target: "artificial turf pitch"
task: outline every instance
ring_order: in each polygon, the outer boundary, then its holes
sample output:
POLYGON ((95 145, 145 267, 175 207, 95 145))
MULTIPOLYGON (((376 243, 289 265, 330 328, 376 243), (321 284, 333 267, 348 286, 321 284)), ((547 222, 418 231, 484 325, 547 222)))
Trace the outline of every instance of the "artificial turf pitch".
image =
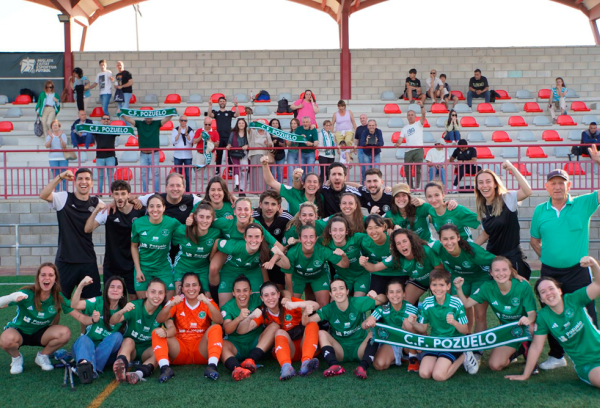
MULTIPOLYGON (((515 382, 504 379, 505 374, 520 374, 524 366, 523 357, 500 373, 491 371, 487 364, 489 351, 484 354, 478 375, 470 376, 461 368, 449 381, 442 383, 420 379, 417 373, 406 373, 406 365, 379 372, 369 368, 367 380, 359 380, 352 374, 358 363, 343 363, 346 374, 333 378, 323 378, 321 372, 326 366, 322 360, 320 370, 305 378, 297 377, 285 382, 279 381, 279 364, 269 356, 263 361, 264 367, 250 378, 240 382, 233 381, 228 370, 221 363, 218 368, 221 376, 217 382, 203 378, 204 366, 173 366, 176 376, 165 384, 158 384, 158 370, 146 381, 136 385, 120 384, 102 401, 102 406, 111 407, 191 406, 228 407, 362 406, 391 407, 408 404, 412 407, 430 406, 443 407, 514 407, 597 407, 600 400, 600 391, 578 380, 570 360, 568 367, 540 373, 526 382, 515 382)), ((0 391, 4 407, 42 406, 47 407, 84 407, 99 401, 99 397, 115 378, 110 368, 90 385, 82 385, 75 377, 76 391, 61 387, 64 373, 63 368, 44 373, 33 361, 39 348, 23 347, 21 351, 25 360, 23 373, 15 376, 9 373, 10 357, 0 350, 0 391)), ((5 284, 19 282, 32 282, 34 277, 0 277, 0 297, 16 290, 21 286, 5 284)), ((60 321, 72 330, 72 339, 67 346, 69 350, 79 331, 79 323, 64 314, 60 321)), ((15 307, 0 309, 0 322, 2 326, 14 317, 15 307)), ((493 326, 498 321, 488 310, 488 323, 493 326)), ((297 371, 300 364, 294 363, 297 371)), ((541 361, 547 356, 543 353, 541 361)))

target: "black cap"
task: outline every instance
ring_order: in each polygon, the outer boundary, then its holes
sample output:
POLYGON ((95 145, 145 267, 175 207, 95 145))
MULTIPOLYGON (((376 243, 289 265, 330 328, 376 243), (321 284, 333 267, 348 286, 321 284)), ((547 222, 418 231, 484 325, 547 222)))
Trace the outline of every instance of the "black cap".
POLYGON ((557 177, 563 178, 564 180, 569 181, 568 173, 565 171, 561 169, 553 169, 547 176, 547 181, 550 181, 552 178, 557 177))

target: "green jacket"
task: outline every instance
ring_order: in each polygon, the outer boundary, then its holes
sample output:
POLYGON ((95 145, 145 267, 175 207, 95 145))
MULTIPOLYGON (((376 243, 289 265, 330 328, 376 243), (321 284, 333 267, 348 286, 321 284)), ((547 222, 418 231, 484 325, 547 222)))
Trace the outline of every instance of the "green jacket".
MULTIPOLYGON (((41 117, 45 106, 46 96, 46 92, 41 92, 38 98, 38 99, 35 110, 36 110, 37 114, 41 117)), ((54 92, 53 97, 57 99, 59 102, 55 103, 55 113, 57 116, 60 110, 60 94, 55 93, 54 92)))

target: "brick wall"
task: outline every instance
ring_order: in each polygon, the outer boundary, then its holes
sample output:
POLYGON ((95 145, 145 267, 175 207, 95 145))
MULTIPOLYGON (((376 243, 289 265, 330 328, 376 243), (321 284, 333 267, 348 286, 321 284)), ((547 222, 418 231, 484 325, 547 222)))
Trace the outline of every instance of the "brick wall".
MULTIPOLYGON (((206 96, 219 91, 231 97, 236 93, 256 93, 262 89, 268 90, 273 97, 282 92, 289 92, 296 95, 306 89, 313 89, 317 95, 329 100, 338 99, 340 91, 339 50, 309 50, 303 51, 136 52, 93 52, 75 53, 75 66, 80 66, 91 79, 98 73, 98 60, 107 58, 109 67, 114 73, 116 60, 122 60, 134 77, 135 84, 134 93, 139 97, 151 92, 163 97, 176 91, 184 98, 196 92, 206 96)), ((438 74, 446 73, 453 89, 466 91, 468 81, 475 68, 480 68, 488 79, 492 88, 515 92, 520 89, 527 89, 533 92, 552 85, 555 77, 562 76, 568 86, 583 96, 595 96, 600 90, 600 82, 594 80, 600 76, 600 47, 590 46, 568 47, 486 48, 352 50, 352 77, 353 99, 379 99, 383 90, 393 90, 399 94, 404 90, 404 81, 410 68, 417 68, 421 80, 427 79, 430 68, 437 68, 438 74)))

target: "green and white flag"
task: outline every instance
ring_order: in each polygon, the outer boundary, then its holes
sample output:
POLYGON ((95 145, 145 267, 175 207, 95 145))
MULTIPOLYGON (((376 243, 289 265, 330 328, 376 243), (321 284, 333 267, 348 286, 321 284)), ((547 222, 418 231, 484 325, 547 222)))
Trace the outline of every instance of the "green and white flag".
POLYGON ((299 143, 306 143, 306 139, 303 135, 299 135, 292 133, 286 132, 282 130, 274 128, 268 125, 266 125, 260 122, 252 122, 248 125, 250 129, 263 129, 269 133, 273 136, 292 142, 299 143))
POLYGON ((519 326, 517 322, 512 323, 500 326, 478 333, 456 337, 433 337, 420 335, 379 323, 372 329, 373 333, 373 339, 375 342, 424 351, 438 351, 461 352, 480 350, 491 349, 517 342, 530 341, 531 337, 527 327, 519 326))
POLYGON ((112 135, 134 135, 134 128, 129 126, 98 125, 90 124, 77 124, 75 128, 79 132, 83 132, 99 134, 112 135))
POLYGON ((203 130, 202 132, 203 148, 203 154, 205 159, 205 163, 202 165, 196 165, 196 167, 201 168, 203 168, 211 164, 212 160, 212 153, 208 151, 208 143, 210 140, 210 136, 207 132, 203 130))
POLYGON ((152 118, 152 119, 165 117, 168 116, 174 116, 178 115, 176 108, 162 108, 164 109, 146 110, 121 109, 117 116, 125 116, 133 118, 140 119, 152 118))

